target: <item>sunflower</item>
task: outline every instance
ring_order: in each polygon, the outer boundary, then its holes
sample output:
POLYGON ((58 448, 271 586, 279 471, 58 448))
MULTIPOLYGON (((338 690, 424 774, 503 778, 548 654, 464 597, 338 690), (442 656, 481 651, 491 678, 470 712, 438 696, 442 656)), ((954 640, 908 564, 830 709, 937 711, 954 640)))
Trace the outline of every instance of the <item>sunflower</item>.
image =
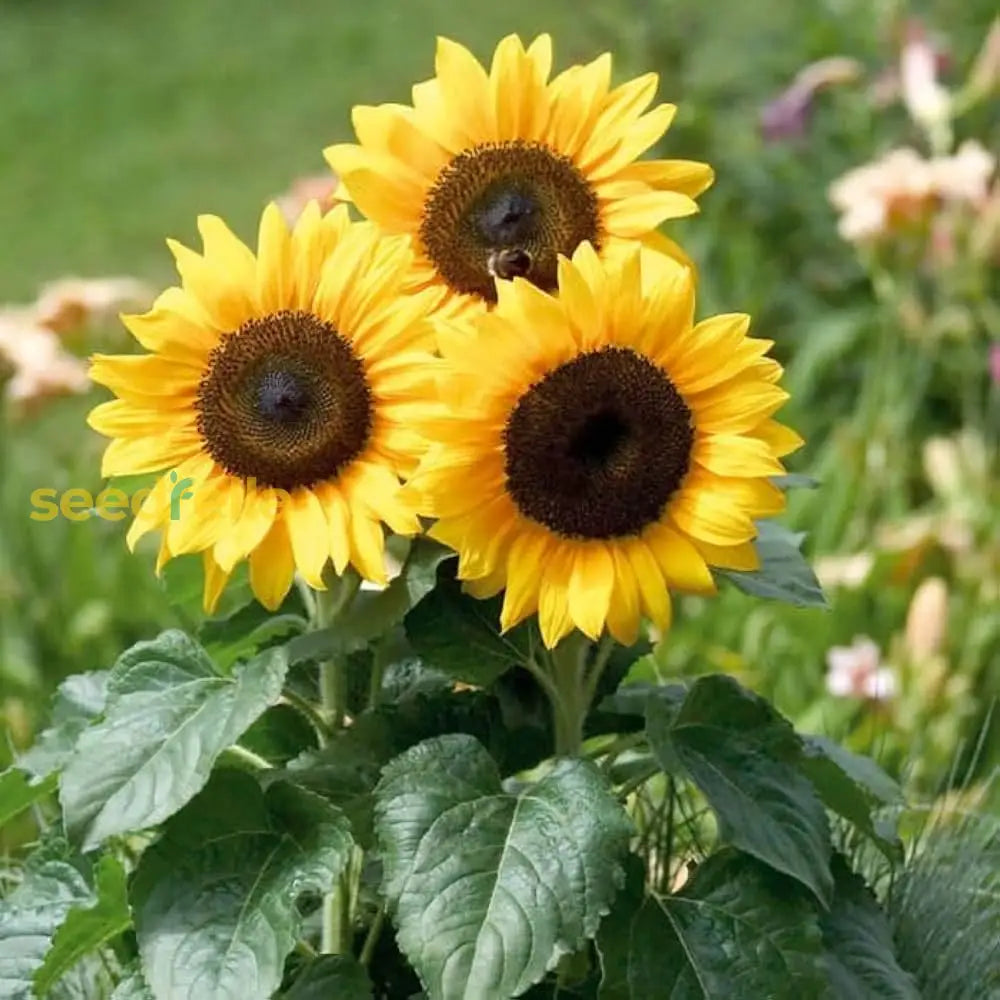
POLYGON ((443 372, 439 379, 440 412, 423 423, 432 445, 407 490, 418 495, 421 511, 438 519, 430 534, 459 553, 459 576, 476 596, 486 597, 506 587, 500 623, 505 630, 537 611, 544 642, 551 647, 575 627, 594 639, 606 628, 621 643, 634 642, 642 615, 666 629, 672 613, 668 589, 708 595, 716 590, 710 566, 747 571, 758 567, 754 520, 781 512, 785 497, 768 479, 784 471, 779 459, 802 444, 797 435, 770 418, 788 396, 777 384, 783 369, 765 355, 773 342, 749 337, 746 315, 721 315, 694 324, 693 275, 665 257, 636 249, 622 264, 603 261, 587 243, 559 261, 557 297, 521 279, 501 284, 496 309, 464 320, 438 320, 443 372))
POLYGON ((611 56, 606 53, 588 65, 575 65, 549 81, 552 57, 550 36, 542 34, 525 50, 518 36, 510 35, 498 44, 489 74, 465 47, 446 39, 438 39, 435 78, 413 86, 413 105, 355 106, 352 118, 360 144, 334 145, 324 154, 341 181, 338 196, 352 201, 386 232, 413 236, 417 252, 412 281, 416 287, 437 286, 447 290, 443 308, 480 310, 497 300, 496 278, 524 277, 545 291, 555 290, 558 255, 570 256, 583 241, 590 241, 604 257, 620 257, 635 238, 687 263, 681 248, 655 231, 663 221, 697 212, 695 198, 711 184, 714 175, 709 165, 684 160, 635 161, 666 132, 677 109, 664 103, 645 113, 657 87, 657 74, 648 74, 611 90, 611 56))
POLYGON ((127 533, 130 548, 151 529, 163 530, 158 569, 172 556, 201 552, 205 563, 205 608, 211 611, 236 564, 248 558, 251 588, 262 604, 274 610, 286 595, 296 570, 311 587, 324 590, 323 573, 329 559, 338 574, 351 565, 367 580, 385 582, 383 523, 401 535, 419 531, 418 518, 400 495, 399 475, 413 468, 422 446, 411 424, 426 406, 430 331, 427 296, 398 297, 412 260, 406 239, 381 237, 371 223, 351 223, 345 205, 324 216, 313 203, 290 232, 277 206, 268 206, 261 219, 257 257, 216 216, 201 216, 202 255, 169 240, 182 281, 162 294, 148 313, 122 318, 148 355, 94 357, 90 376, 119 397, 92 410, 89 425, 113 440, 106 449, 101 473, 109 477, 162 472, 127 533))

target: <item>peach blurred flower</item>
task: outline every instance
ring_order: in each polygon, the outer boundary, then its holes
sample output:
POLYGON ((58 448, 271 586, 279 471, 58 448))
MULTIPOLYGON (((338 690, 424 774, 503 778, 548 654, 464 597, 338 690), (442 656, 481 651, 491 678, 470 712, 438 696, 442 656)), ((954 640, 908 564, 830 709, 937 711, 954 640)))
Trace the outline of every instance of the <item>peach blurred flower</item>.
POLYGON ((38 324, 61 334, 71 332, 97 323, 114 321, 121 311, 136 312, 145 311, 152 303, 155 293, 148 285, 132 277, 117 276, 97 279, 74 277, 63 278, 44 286, 34 306, 34 315, 38 324))
POLYGON ((65 351, 58 336, 50 329, 37 323, 31 313, 21 310, 9 310, 0 314, 0 358, 6 361, 8 376, 3 392, 8 404, 16 414, 23 415, 43 400, 51 397, 85 392, 90 386, 86 362, 65 351))
POLYGON ((319 201, 321 210, 325 212, 334 206, 333 195, 338 183, 336 175, 329 171, 323 174, 306 176, 296 179, 288 190, 279 196, 275 200, 290 226, 294 224, 310 201, 319 201))
POLYGON ((827 654, 826 688, 833 696, 879 701, 891 700, 896 694, 898 689, 897 675, 893 668, 882 665, 879 646, 867 636, 856 636, 851 646, 832 647, 827 654))
POLYGON ((990 178, 996 168, 996 158, 975 141, 971 140, 964 143, 954 155, 926 159, 910 147, 894 149, 876 161, 851 170, 832 184, 828 197, 841 214, 838 228, 842 237, 850 242, 861 243, 877 240, 927 219, 943 203, 963 204, 978 206, 987 198, 990 178))

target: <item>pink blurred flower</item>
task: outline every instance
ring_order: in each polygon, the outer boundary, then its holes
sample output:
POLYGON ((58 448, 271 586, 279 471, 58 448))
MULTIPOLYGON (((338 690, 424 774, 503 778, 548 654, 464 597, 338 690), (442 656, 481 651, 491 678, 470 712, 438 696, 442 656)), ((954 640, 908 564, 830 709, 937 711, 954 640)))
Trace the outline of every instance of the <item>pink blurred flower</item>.
POLYGON ((831 648, 827 654, 827 665, 826 686, 829 693, 835 696, 878 701, 890 700, 896 695, 898 688, 896 673, 891 667, 882 665, 879 647, 869 637, 857 636, 851 646, 831 648))
POLYGON ((946 119, 950 113, 950 94, 938 83, 938 53, 932 43, 924 26, 919 21, 913 20, 906 25, 900 60, 900 84, 902 100, 913 120, 922 127, 929 128, 946 119))
POLYGON ((995 384, 1000 386, 1000 341, 990 345, 989 352, 989 368, 992 379, 995 384))

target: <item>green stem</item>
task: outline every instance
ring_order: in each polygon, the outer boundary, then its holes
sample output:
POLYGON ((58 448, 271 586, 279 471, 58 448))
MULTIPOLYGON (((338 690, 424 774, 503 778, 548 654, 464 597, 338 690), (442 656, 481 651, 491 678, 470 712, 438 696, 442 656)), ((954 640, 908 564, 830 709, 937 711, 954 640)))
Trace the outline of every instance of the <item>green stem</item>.
MULTIPOLYGON (((341 658, 333 658, 319 664, 319 688, 322 713, 328 727, 335 731, 343 727, 347 712, 348 684, 345 661, 341 658)), ((361 580, 356 573, 349 571, 342 578, 330 573, 324 575, 327 591, 316 591, 314 629, 319 630, 329 628, 348 610, 359 589, 361 580)))
POLYGON ((359 958, 360 964, 366 967, 370 965, 374 951, 383 927, 386 915, 386 909, 384 901, 380 906, 369 929, 359 958))
POLYGON ((321 952, 328 954, 350 954, 353 944, 353 917, 358 893, 363 855, 360 849, 355 846, 339 877, 335 889, 324 897, 321 945, 321 952))
POLYGON ((590 641, 580 633, 574 632, 563 640, 551 653, 551 676, 559 697, 552 703, 555 734, 555 756, 576 756, 580 754, 583 738, 583 724, 590 704, 587 698, 586 660, 590 641))
POLYGON ((333 733, 322 715, 311 702, 291 689, 286 687, 282 694, 282 701, 300 712, 312 725, 316 732, 321 744, 325 744, 333 733))

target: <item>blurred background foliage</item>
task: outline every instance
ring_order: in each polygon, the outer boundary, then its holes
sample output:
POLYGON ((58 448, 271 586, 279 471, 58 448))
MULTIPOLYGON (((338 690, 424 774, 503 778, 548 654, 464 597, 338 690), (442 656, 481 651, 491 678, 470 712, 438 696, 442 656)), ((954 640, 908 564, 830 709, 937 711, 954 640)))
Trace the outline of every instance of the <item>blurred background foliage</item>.
MULTIPOLYGON (((617 80, 653 69, 661 75, 659 95, 681 109, 659 153, 711 162, 719 179, 702 200, 702 214, 672 229, 701 267, 699 312, 747 311, 787 368, 787 421, 808 440, 790 468, 820 479, 819 488, 794 491, 789 516, 828 591, 831 611, 799 611, 727 591, 716 601, 684 600, 654 663, 663 678, 724 669, 769 697, 802 728, 824 731, 902 772, 918 796, 944 788, 955 755, 968 754, 1000 693, 1000 371, 990 372, 990 351, 1000 351, 1000 192, 958 208, 932 200, 861 247, 843 238, 827 191, 835 179, 901 145, 944 156, 971 138, 988 151, 1000 150, 1000 35, 990 35, 994 0, 939 0, 919 5, 853 0, 735 4, 689 0, 514 0, 466 8, 441 0, 338 2, 239 0, 175 0, 167 5, 116 0, 0 0, 0 301, 11 302, 0 324, 36 323, 29 305, 46 283, 61 276, 129 273, 159 289, 173 280, 165 236, 196 245, 195 215, 216 212, 249 240, 262 204, 302 176, 323 173, 322 147, 349 138, 351 104, 408 100, 409 84, 432 74, 434 34, 451 34, 485 59, 503 33, 553 33, 558 68, 612 49, 617 80), (899 99, 900 53, 917 37, 929 39, 942 85, 965 101, 948 148, 937 148, 899 99), (839 56, 816 92, 787 92, 806 67, 839 56), (966 101, 971 66, 996 76, 966 101)), ((68 674, 109 666, 121 648, 178 620, 151 570, 152 553, 127 554, 121 523, 28 519, 35 488, 99 490, 100 440, 84 426, 84 414, 101 395, 90 392, 8 410, 0 444, 0 700, 7 737, 0 756, 30 743, 56 684, 68 674)), ((115 321, 86 310, 58 334, 69 354, 131 349, 115 321)), ((976 767, 983 780, 1000 757, 1000 729, 994 728, 976 767)))

